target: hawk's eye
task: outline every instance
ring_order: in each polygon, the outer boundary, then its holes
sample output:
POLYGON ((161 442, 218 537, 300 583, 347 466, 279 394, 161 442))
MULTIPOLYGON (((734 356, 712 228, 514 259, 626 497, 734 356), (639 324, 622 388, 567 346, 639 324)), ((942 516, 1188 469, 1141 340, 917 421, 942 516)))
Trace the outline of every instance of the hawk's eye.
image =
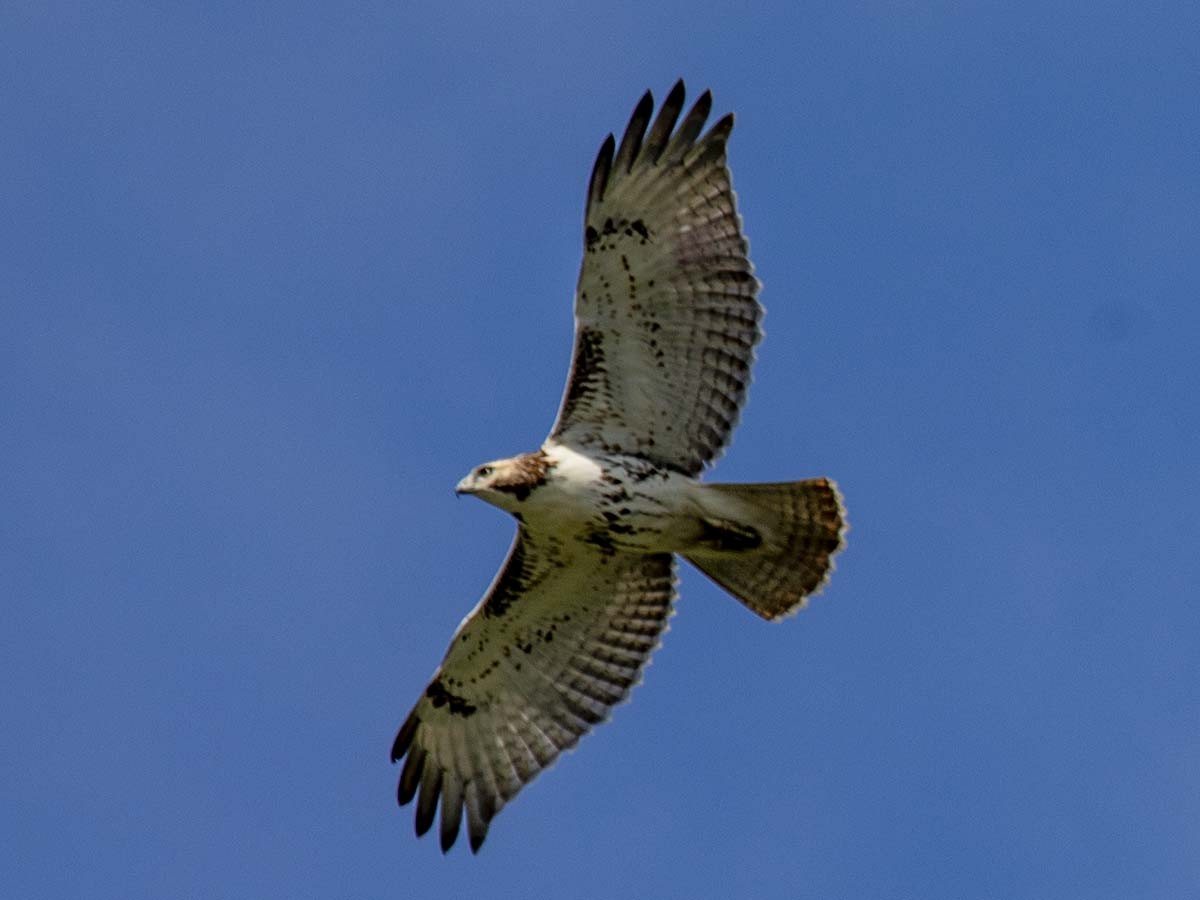
POLYGON ((487 477, 491 475, 494 469, 490 466, 486 465, 480 467, 477 471, 478 477, 487 477))

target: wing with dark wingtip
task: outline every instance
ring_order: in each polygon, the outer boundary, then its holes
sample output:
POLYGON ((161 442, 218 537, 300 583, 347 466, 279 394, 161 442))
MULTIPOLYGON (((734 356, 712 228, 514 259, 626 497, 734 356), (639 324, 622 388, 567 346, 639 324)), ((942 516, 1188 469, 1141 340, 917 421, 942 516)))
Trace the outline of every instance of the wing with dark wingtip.
POLYGON ((611 134, 600 149, 589 183, 584 234, 584 259, 576 295, 575 347, 569 379, 550 440, 574 446, 639 455, 695 476, 726 446, 746 395, 762 311, 726 161, 726 144, 734 123, 730 113, 701 135, 712 104, 706 91, 683 118, 684 86, 677 82, 652 122, 653 102, 648 91, 637 105, 618 147, 611 134))
POLYGON ((404 759, 397 792, 401 806, 416 798, 416 832, 420 836, 430 829, 441 801, 440 841, 444 852, 456 841, 465 808, 470 846, 476 852, 485 839, 491 818, 523 787, 596 724, 608 718, 611 707, 625 699, 665 629, 674 598, 674 564, 671 555, 627 555, 580 543, 564 544, 551 536, 533 536, 522 526, 499 574, 482 601, 460 626, 439 669, 398 732, 392 750, 393 762, 404 759))

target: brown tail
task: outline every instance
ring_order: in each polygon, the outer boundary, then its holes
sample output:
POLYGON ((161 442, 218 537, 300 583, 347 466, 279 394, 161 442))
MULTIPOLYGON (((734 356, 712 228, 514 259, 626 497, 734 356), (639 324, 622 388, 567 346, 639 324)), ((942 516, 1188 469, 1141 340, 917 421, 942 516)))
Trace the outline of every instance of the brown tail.
POLYGON ((822 588, 833 568, 832 556, 844 546, 845 512, 836 484, 826 478, 798 482, 757 484, 708 484, 704 486, 706 514, 703 523, 704 535, 697 546, 682 555, 758 615, 775 621, 801 609, 807 596, 822 588))

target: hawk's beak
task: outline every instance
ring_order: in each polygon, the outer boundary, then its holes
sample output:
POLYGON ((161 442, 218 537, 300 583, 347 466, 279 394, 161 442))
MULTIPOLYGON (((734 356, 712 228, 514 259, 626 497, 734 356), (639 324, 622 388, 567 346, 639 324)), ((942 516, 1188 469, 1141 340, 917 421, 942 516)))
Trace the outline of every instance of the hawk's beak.
POLYGON ((455 486, 455 495, 470 494, 474 493, 474 491, 470 485, 470 475, 469 477, 464 478, 455 486))

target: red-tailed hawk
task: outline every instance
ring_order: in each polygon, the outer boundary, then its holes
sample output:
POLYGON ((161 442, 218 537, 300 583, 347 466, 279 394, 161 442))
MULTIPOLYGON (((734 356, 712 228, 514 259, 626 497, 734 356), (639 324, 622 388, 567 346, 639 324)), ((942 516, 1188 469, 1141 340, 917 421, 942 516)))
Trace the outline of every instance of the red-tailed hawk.
POLYGON ((402 806, 415 798, 417 835, 431 828, 440 798, 442 851, 454 844, 465 808, 471 849, 478 850, 497 811, 628 695, 665 628, 675 596, 675 554, 681 555, 761 617, 775 621, 799 609, 827 579, 846 526, 840 495, 829 479, 746 485, 700 483, 698 477, 727 444, 745 396, 763 314, 726 162, 731 113, 701 135, 712 104, 706 91, 677 126, 685 91, 679 81, 652 122, 653 99, 648 91, 636 107, 619 146, 610 134, 601 147, 588 187, 572 366, 557 420, 539 451, 478 466, 457 487, 513 514, 519 525, 506 561, 481 602, 460 625, 440 667, 396 735, 391 759, 404 761, 397 795, 402 806))

